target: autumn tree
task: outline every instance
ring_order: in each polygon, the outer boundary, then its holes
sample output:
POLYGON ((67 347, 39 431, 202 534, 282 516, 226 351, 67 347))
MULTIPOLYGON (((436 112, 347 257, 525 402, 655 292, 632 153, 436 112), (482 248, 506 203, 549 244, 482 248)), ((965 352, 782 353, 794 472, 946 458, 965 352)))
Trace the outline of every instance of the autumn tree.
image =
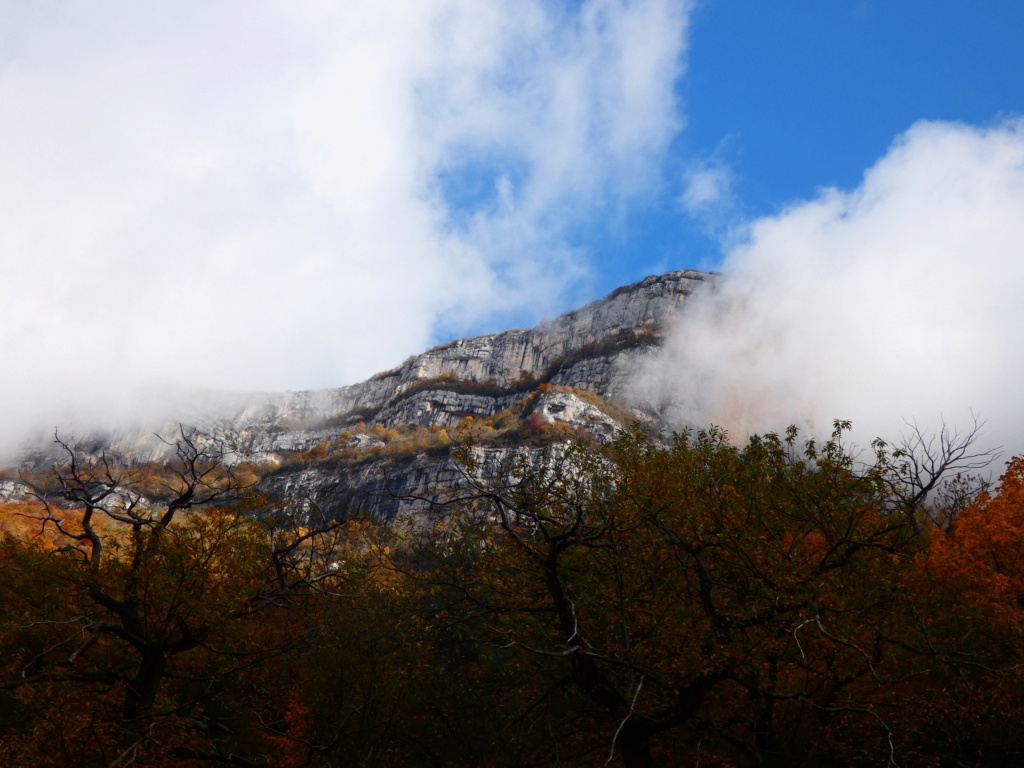
POLYGON ((517 726, 546 734, 542 750, 581 765, 603 764, 616 755, 625 767, 700 762, 734 765, 884 763, 897 757, 892 712, 905 705, 906 681, 925 670, 931 650, 901 576, 921 544, 894 489, 895 464, 881 445, 872 466, 860 467, 843 447, 841 424, 830 442, 798 441, 796 432, 753 438, 743 450, 732 446, 720 430, 678 434, 668 446, 636 429, 603 451, 583 444, 552 450, 541 462, 523 458, 497 481, 479 485, 475 497, 442 517, 437 538, 398 568, 413 570, 449 599, 450 622, 476 625, 478 638, 521 672, 504 699, 518 707, 517 726))
POLYGON ((180 759, 243 765, 274 765, 285 741, 289 761, 297 750, 307 757, 317 745, 288 725, 300 707, 283 679, 273 686, 274 675, 288 677, 291 653, 301 648, 311 629, 305 602, 341 575, 328 570, 336 525, 281 532, 252 506, 223 508, 240 500, 242 492, 216 446, 183 431, 174 445, 176 459, 163 467, 145 469, 120 465, 103 457, 95 463, 83 463, 73 444, 62 443, 68 462, 37 490, 36 522, 45 534, 25 542, 6 536, 0 554, 0 669, 3 675, 2 764, 157 765, 180 759))
POLYGON ((927 595, 932 607, 929 632, 937 645, 953 651, 943 654, 944 665, 935 676, 928 700, 928 716, 917 723, 925 739, 937 737, 949 741, 959 765, 1017 765, 1024 750, 1024 697, 1021 684, 1024 664, 1024 458, 1016 457, 1008 463, 995 491, 981 493, 944 529, 934 531, 915 586, 919 594, 927 595))
POLYGON ((1024 463, 1012 461, 996 492, 974 497, 969 481, 947 514, 931 499, 946 471, 980 460, 951 432, 923 448, 940 448, 914 465, 879 441, 867 466, 850 454, 841 422, 828 442, 802 441, 796 431, 759 437, 738 449, 716 428, 660 439, 635 428, 610 445, 550 441, 543 450, 519 451, 495 474, 460 454, 471 492, 433 510, 433 529, 384 525, 353 512, 340 522, 324 520, 314 498, 267 501, 245 493, 214 447, 182 433, 175 462, 158 469, 82 462, 74 448, 34 501, 9 508, 24 524, 0 542, 0 765, 194 765, 399 767, 572 765, 899 766, 1011 765, 1022 746, 1021 620, 1024 603, 1024 463))

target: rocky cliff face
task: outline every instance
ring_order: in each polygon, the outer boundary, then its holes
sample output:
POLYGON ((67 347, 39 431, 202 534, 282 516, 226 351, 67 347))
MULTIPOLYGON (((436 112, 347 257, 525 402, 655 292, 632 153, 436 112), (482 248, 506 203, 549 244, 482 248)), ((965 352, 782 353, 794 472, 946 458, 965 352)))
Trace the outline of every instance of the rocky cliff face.
MULTIPOLYGON (((388 518, 424 507, 423 498, 435 498, 466 480, 451 458, 450 441, 469 438, 480 443, 484 468, 509 459, 510 451, 531 450, 541 432, 581 430, 606 440, 626 421, 644 414, 625 411, 620 403, 631 371, 659 342, 664 328, 692 292, 714 277, 690 270, 653 277, 615 291, 609 296, 532 328, 455 340, 408 359, 400 366, 359 383, 334 389, 264 394, 230 400, 187 422, 203 436, 227 446, 229 461, 247 461, 277 466, 264 480, 261 490, 271 496, 302 498, 339 514, 355 504, 388 518)), ((170 449, 146 430, 131 434, 94 435, 82 443, 86 453, 112 453, 130 461, 166 461, 170 449)), ((43 449, 25 456, 24 465, 42 468, 61 458, 43 449)), ((162 433, 171 435, 178 425, 167 424, 162 433)))
POLYGON ((514 330, 453 341, 406 360, 401 366, 354 385, 328 390, 278 393, 250 403, 216 426, 227 436, 234 434, 239 447, 253 451, 296 450, 361 422, 392 427, 410 422, 426 426, 446 426, 468 415, 492 415, 521 400, 541 382, 589 390, 608 400, 621 400, 634 361, 659 342, 663 327, 692 292, 714 276, 688 269, 650 278, 616 290, 609 296, 527 330, 514 330))
MULTIPOLYGON (((487 483, 516 461, 539 462, 544 452, 558 451, 564 438, 585 434, 599 441, 614 439, 631 415, 583 390, 548 385, 493 417, 463 417, 457 424, 441 429, 426 429, 415 423, 401 425, 402 433, 377 427, 368 432, 343 432, 339 440, 325 440, 306 452, 291 455, 262 479, 259 492, 271 498, 290 501, 293 514, 303 515, 315 509, 331 518, 361 508, 390 521, 398 517, 418 525, 424 524, 423 515, 435 505, 476 491, 476 483, 487 483), (453 447, 470 445, 459 453, 453 447)), ((494 406, 483 397, 488 410, 494 406)))

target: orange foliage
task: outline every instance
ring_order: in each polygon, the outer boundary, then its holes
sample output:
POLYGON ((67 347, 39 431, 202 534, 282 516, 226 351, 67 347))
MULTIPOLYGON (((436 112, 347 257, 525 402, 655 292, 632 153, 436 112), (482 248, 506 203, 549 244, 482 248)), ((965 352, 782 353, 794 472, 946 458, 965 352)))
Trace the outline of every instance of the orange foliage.
POLYGON ((1024 614, 1024 458, 1018 457, 1010 460, 996 495, 984 493, 962 513, 955 525, 944 535, 937 535, 931 543, 929 565, 940 584, 960 595, 960 602, 982 612, 995 624, 1015 632, 1021 631, 1024 614))
POLYGON ((276 763, 281 766, 301 766, 306 764, 307 754, 307 748, 304 742, 310 735, 311 727, 309 723, 310 714, 309 708, 294 696, 288 702, 285 710, 283 727, 279 730, 274 730, 264 737, 268 747, 277 755, 276 763))
MULTIPOLYGON (((0 533, 7 533, 16 540, 26 542, 32 540, 42 549, 52 549, 67 545, 71 540, 59 532, 53 522, 49 520, 44 505, 38 501, 23 500, 0 505, 0 533)), ((53 516, 59 518, 64 527, 69 533, 78 534, 83 530, 79 521, 83 510, 76 508, 53 510, 53 516)), ((96 521, 95 529, 103 537, 109 536, 115 525, 108 519, 101 519, 96 521)))

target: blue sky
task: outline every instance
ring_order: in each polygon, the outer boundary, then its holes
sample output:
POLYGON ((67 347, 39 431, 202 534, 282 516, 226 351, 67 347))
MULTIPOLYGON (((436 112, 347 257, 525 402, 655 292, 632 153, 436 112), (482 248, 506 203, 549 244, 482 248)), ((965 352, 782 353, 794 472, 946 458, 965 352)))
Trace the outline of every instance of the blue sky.
MULTIPOLYGON (((910 276, 934 272, 937 251, 946 271, 977 274, 975 294, 940 297, 943 302, 985 307, 986 324, 972 331, 973 351, 1006 360, 1000 383, 1024 371, 999 329, 1023 325, 1016 289, 1024 243, 1024 195, 1016 153, 1024 150, 1024 3, 1009 0, 888 2, 721 0, 375 0, 290 4, 267 0, 185 0, 155 3, 0 0, 0 264, 9 290, 0 308, 0 355, 33 368, 31 378, 9 365, 0 379, 0 429, 9 434, 77 420, 133 418, 172 389, 270 390, 330 387, 355 382, 451 337, 531 325, 650 274, 680 268, 720 269, 737 277, 776 274, 776 292, 798 284, 809 295, 840 295, 863 274, 907 274, 903 295, 919 295, 910 276), (940 215, 959 224, 934 240, 940 215)), ((848 316, 886 315, 869 292, 849 303, 848 316)), ((750 320, 794 340, 801 330, 783 317, 750 320)), ((925 330, 916 348, 931 349, 937 335, 925 330)), ((988 397, 968 392, 959 399, 981 404, 988 397)), ((891 329, 877 328, 880 349, 891 329)))
POLYGON ((715 161, 730 169, 735 197, 729 214, 734 224, 776 212, 789 203, 812 198, 820 187, 854 188, 899 135, 923 118, 986 126, 1006 117, 1024 114, 1024 3, 1002 0, 974 3, 952 0, 891 2, 711 0, 698 4, 691 21, 686 71, 675 87, 687 124, 672 144, 664 162, 664 187, 629 213, 628 226, 578 239, 597 255, 599 293, 634 279, 647 269, 719 268, 723 255, 722 243, 701 223, 680 212, 678 180, 693 163, 715 161))

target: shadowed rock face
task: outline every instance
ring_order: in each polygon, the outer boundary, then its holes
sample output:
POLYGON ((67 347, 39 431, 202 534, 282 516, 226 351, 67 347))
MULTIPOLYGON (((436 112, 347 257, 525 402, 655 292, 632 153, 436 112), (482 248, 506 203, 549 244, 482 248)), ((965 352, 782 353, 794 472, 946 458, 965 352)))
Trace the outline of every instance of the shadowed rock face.
MULTIPOLYGON (((468 417, 485 420, 505 411, 586 431, 600 439, 609 439, 623 420, 621 408, 614 414, 565 390, 535 395, 541 384, 592 392, 607 401, 622 400, 632 370, 660 341, 663 330, 692 292, 714 276, 690 270, 667 273, 616 290, 609 296, 532 328, 455 340, 408 359, 401 366, 356 384, 332 389, 225 397, 202 415, 182 419, 187 427, 228 447, 228 460, 276 463, 291 454, 345 441, 343 435, 359 427, 393 429, 416 425, 426 429, 451 429, 468 417)), ((346 462, 328 461, 316 466, 281 468, 265 478, 261 491, 275 497, 301 497, 337 515, 356 505, 388 518, 428 506, 422 499, 439 497, 464 481, 448 450, 435 448, 397 460, 363 438, 364 445, 350 445, 346 462)), ((173 451, 152 434, 175 435, 179 424, 173 423, 151 430, 86 437, 86 454, 99 455, 103 450, 128 462, 165 461, 173 451)), ((41 447, 25 454, 22 465, 40 470, 61 459, 60 455, 41 447)), ((507 459, 516 446, 481 448, 484 470, 507 459)))
POLYGON ((500 468, 525 454, 530 458, 539 457, 540 448, 476 448, 470 453, 480 468, 478 476, 470 478, 449 450, 423 452, 404 460, 382 457, 346 464, 326 464, 272 473, 261 483, 260 492, 269 498, 289 500, 289 512, 300 522, 315 511, 331 520, 355 510, 367 510, 380 519, 391 521, 400 519, 418 527, 429 523, 431 510, 453 500, 473 494, 475 481, 485 481, 496 474, 500 468))

